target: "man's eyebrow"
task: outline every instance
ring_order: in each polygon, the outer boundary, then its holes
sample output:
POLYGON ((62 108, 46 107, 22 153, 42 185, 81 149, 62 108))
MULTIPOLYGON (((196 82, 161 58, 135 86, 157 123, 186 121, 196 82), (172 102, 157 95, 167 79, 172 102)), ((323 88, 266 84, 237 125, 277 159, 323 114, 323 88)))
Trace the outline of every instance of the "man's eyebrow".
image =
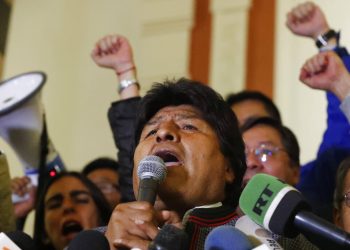
MULTIPOLYGON (((202 120, 203 119, 199 114, 190 112, 192 113, 188 113, 182 114, 184 113, 179 114, 175 114, 175 120, 179 120, 194 119, 198 119, 202 120)), ((147 125, 152 125, 156 124, 164 119, 164 116, 158 116, 150 119, 146 124, 147 125)))
POLYGON ((267 140, 259 142, 260 147, 262 145, 266 145, 277 146, 273 141, 269 140, 267 140))

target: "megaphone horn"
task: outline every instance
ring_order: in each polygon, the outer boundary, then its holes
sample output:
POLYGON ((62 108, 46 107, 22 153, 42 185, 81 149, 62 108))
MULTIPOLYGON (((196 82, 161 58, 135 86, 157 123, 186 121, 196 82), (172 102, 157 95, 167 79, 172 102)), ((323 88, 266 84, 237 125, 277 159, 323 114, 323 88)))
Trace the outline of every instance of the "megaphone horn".
POLYGON ((46 80, 46 75, 42 72, 29 72, 11 78, 0 83, 0 136, 9 144, 16 154, 23 167, 24 173, 32 179, 32 184, 37 185, 40 165, 44 165, 47 170, 57 172, 64 169, 64 165, 59 155, 48 136, 43 137, 43 133, 46 133, 44 109, 41 99, 41 90, 46 80))

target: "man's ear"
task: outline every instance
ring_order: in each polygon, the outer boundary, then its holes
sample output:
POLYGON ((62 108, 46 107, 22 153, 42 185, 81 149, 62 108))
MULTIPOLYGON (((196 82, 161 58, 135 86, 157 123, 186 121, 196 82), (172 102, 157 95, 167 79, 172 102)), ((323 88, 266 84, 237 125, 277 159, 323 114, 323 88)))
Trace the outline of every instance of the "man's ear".
POLYGON ((226 183, 233 183, 233 182, 235 179, 235 174, 232 168, 228 165, 227 166, 225 172, 225 179, 226 183))

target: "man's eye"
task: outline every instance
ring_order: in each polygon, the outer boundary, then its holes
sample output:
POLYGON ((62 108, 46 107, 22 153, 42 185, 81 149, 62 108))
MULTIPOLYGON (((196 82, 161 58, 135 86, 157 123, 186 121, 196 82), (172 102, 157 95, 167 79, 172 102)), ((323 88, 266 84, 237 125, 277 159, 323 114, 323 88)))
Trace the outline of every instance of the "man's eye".
POLYGON ((259 152, 260 155, 264 155, 271 156, 273 153, 273 151, 269 149, 260 149, 259 152))
POLYGON ((151 130, 151 131, 147 133, 146 138, 152 135, 156 134, 157 130, 155 129, 151 130))
POLYGON ((183 129, 186 130, 197 130, 197 127, 194 126, 190 124, 187 124, 183 126, 183 129))

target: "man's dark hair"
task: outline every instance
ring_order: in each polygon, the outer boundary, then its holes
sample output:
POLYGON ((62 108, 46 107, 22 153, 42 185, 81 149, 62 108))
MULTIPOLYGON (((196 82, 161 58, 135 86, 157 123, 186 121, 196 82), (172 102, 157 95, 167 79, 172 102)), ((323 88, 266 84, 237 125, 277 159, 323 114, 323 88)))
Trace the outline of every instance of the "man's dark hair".
POLYGON ((226 97, 226 101, 229 105, 231 107, 234 105, 244 101, 249 101, 249 100, 261 102, 269 115, 274 119, 280 121, 282 121, 280 113, 277 107, 274 103, 269 97, 258 91, 245 90, 237 93, 234 93, 230 94, 226 97))
POLYGON ((243 176, 246 170, 246 166, 244 152, 244 144, 238 126, 238 121, 231 109, 219 94, 209 87, 199 82, 182 78, 178 80, 167 81, 153 85, 152 89, 143 98, 140 105, 139 116, 136 123, 135 144, 136 146, 140 139, 141 133, 146 123, 161 109, 168 106, 191 105, 200 111, 204 120, 213 128, 217 135, 219 141, 220 149, 224 156, 229 160, 230 166, 235 174, 235 178, 234 182, 226 187, 226 192, 225 203, 235 206, 237 205, 243 176))
POLYGON ((288 154, 292 164, 295 166, 300 167, 300 150, 298 142, 296 137, 292 131, 288 128, 285 126, 283 126, 281 122, 272 118, 268 117, 262 117, 258 118, 251 118, 246 121, 241 127, 241 130, 242 134, 252 128, 257 126, 262 125, 268 126, 274 128, 280 135, 282 143, 287 153, 288 154))
POLYGON ((50 242, 48 241, 48 237, 45 228, 45 220, 44 222, 45 214, 45 196, 52 184, 65 177, 73 177, 81 181, 83 184, 90 191, 92 199, 97 207, 99 214, 100 222, 99 220, 100 226, 104 226, 108 223, 111 213, 111 209, 107 201, 101 191, 86 177, 80 173, 71 171, 73 172, 62 172, 58 174, 49 180, 40 194, 36 207, 35 219, 34 226, 34 236, 33 238, 38 249, 47 250, 54 249, 50 242))
POLYGON ((118 172, 119 167, 119 163, 115 160, 111 158, 105 157, 100 157, 90 162, 83 168, 82 173, 85 177, 86 176, 92 172, 99 169, 108 169, 118 172))

